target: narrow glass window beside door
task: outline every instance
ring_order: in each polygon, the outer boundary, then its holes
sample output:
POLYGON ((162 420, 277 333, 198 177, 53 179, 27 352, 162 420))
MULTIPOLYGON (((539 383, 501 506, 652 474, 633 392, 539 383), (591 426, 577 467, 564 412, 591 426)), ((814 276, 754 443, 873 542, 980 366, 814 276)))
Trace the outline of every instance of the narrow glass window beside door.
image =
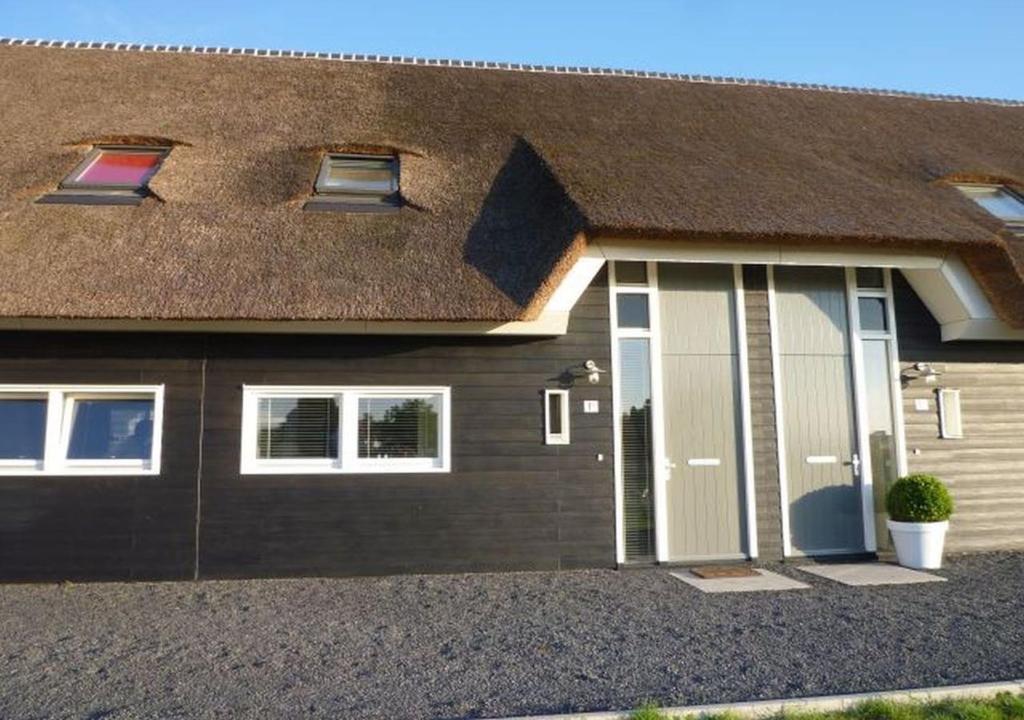
POLYGON ((243 412, 241 473, 246 474, 275 473, 297 474, 316 473, 442 472, 450 470, 450 392, 448 387, 408 387, 394 388, 314 386, 300 387, 246 386, 243 391, 243 412))
POLYGON ((653 442, 652 398, 650 367, 650 340, 646 338, 621 338, 618 342, 620 375, 618 392, 620 412, 625 556, 628 563, 655 560, 656 548, 655 536, 653 442))
POLYGON ((159 465, 163 387, 113 387, 101 386, 0 386, 0 474, 94 475, 115 474, 157 474, 159 465))
POLYGON ((618 327, 622 329, 648 329, 650 325, 649 296, 645 293, 631 293, 619 292, 616 298, 618 322, 618 327))
POLYGON ((890 270, 879 268, 857 268, 856 273, 856 299, 863 373, 869 455, 874 492, 876 542, 879 549, 888 549, 889 537, 885 522, 884 498, 887 488, 899 477, 899 454, 896 419, 898 398, 895 343, 890 270))

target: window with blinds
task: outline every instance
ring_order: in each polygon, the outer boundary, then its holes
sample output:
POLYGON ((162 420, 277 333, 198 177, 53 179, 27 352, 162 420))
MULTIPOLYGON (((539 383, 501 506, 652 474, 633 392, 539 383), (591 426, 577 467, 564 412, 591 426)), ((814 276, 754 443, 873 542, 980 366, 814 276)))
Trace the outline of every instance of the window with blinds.
POLYGON ((339 425, 339 406, 336 398, 268 397, 259 399, 258 412, 258 457, 264 459, 314 458, 336 458, 338 453, 339 425))
POLYGON ((243 408, 241 473, 246 474, 277 473, 295 474, 316 473, 445 472, 450 470, 450 389, 446 387, 419 388, 333 387, 286 387, 248 386, 243 389, 243 408))
POLYGON ((364 397, 359 398, 359 442, 358 453, 360 458, 386 459, 391 458, 436 458, 439 453, 438 435, 440 403, 437 396, 400 398, 364 397))
POLYGON ((621 445, 625 547, 626 561, 653 561, 656 555, 653 486, 654 481, 650 365, 650 338, 620 338, 618 342, 619 362, 621 445))

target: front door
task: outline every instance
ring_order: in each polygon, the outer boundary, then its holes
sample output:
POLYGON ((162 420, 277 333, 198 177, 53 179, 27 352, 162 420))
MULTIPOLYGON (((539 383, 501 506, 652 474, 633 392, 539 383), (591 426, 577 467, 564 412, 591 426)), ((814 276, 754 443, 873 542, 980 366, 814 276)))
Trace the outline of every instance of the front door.
POLYGON ((741 447, 741 421, 734 276, 733 266, 661 263, 658 268, 664 420, 665 480, 667 560, 675 561, 746 556, 745 504, 741 447))
POLYGON ((788 499, 790 548, 793 554, 814 555, 857 553, 865 551, 859 467, 856 451, 851 352, 844 269, 776 266, 774 273, 779 348, 781 397, 776 399, 782 414, 788 499))

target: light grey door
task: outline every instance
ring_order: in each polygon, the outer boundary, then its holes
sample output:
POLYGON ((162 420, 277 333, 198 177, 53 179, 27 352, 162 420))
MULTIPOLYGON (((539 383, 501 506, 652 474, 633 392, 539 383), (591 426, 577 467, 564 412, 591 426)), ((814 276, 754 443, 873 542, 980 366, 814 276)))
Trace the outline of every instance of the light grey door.
POLYGON ((854 410, 845 273, 841 268, 778 267, 774 268, 780 363, 781 400, 789 509, 790 542, 793 554, 833 554, 862 552, 864 548, 863 511, 856 453, 854 410))
POLYGON ((741 419, 735 313, 735 290, 732 266, 661 263, 658 268, 665 431, 665 452, 668 464, 666 486, 668 559, 674 561, 743 556, 747 554, 741 445, 741 419))

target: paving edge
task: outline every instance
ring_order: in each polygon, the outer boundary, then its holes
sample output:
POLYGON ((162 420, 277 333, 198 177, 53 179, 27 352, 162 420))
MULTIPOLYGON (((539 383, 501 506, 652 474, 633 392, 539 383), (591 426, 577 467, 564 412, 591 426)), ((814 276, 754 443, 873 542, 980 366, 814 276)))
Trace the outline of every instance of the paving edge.
MULTIPOLYGON (((1024 679, 1007 681, 851 694, 819 696, 773 700, 660 708, 660 712, 671 718, 728 712, 751 718, 770 716, 785 710, 821 711, 838 710, 869 700, 928 701, 961 698, 975 698, 993 696, 1001 692, 1024 693, 1024 679)), ((502 720, 627 720, 633 711, 602 711, 577 713, 510 717, 502 720)))

